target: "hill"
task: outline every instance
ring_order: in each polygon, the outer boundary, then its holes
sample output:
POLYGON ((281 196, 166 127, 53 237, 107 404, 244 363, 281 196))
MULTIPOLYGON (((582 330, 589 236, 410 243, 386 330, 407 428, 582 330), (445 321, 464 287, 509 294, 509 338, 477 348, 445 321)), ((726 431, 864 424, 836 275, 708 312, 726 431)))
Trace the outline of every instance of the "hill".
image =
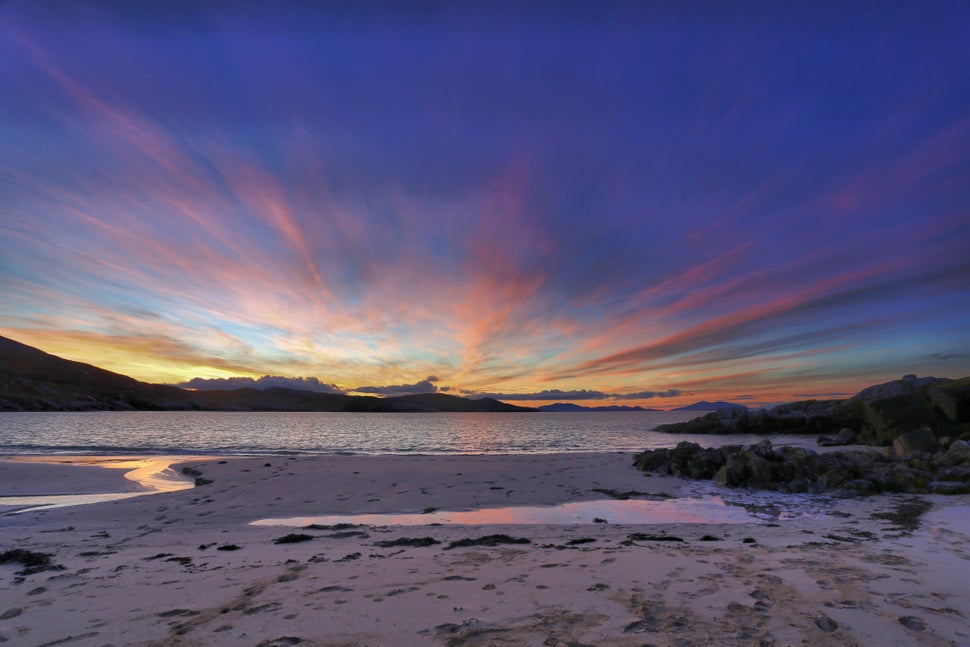
POLYGON ((676 411, 715 411, 725 409, 730 409, 747 410, 746 405, 721 401, 710 402, 708 401, 700 401, 695 403, 677 408, 671 410, 676 411))
POLYGON ((191 391, 172 386, 146 383, 84 363, 67 360, 4 337, 0 337, 0 411, 174 410, 271 411, 426 412, 523 412, 536 410, 508 404, 489 398, 471 399, 440 393, 433 393, 383 398, 324 393, 276 387, 264 390, 249 388, 230 390, 191 391))
POLYGON ((128 410, 139 409, 154 410, 191 408, 191 393, 175 387, 149 384, 87 364, 63 359, 4 337, 0 337, 0 410, 128 410))
POLYGON ((539 411, 546 412, 602 412, 647 411, 661 411, 658 409, 652 409, 644 408, 638 405, 633 406, 625 405, 608 405, 592 407, 587 407, 570 403, 555 403, 550 405, 546 405, 538 407, 539 411))

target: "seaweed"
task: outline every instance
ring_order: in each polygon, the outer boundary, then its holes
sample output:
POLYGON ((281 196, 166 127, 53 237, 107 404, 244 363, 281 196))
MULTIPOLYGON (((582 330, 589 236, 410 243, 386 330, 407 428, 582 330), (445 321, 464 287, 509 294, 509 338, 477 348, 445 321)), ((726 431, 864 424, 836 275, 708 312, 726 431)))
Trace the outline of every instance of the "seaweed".
POLYGON ((442 543, 440 541, 430 537, 408 538, 403 537, 393 540, 389 540, 376 542, 375 545, 379 547, 386 548, 399 546, 424 547, 442 543))
POLYGON ((524 538, 514 538, 508 535, 502 534, 494 534, 476 538, 469 538, 451 542, 445 549, 447 550, 460 547, 483 546, 495 546, 505 544, 530 544, 531 540, 524 538))
POLYGON ((291 533, 278 538, 273 541, 274 544, 286 544, 297 543, 311 540, 315 538, 315 536, 301 533, 291 533))
POLYGON ((0 564, 17 563, 21 564, 24 568, 16 574, 21 575, 27 575, 37 573, 46 570, 60 570, 64 568, 54 564, 51 560, 52 554, 31 551, 19 548, 17 549, 7 550, 0 554, 0 564))

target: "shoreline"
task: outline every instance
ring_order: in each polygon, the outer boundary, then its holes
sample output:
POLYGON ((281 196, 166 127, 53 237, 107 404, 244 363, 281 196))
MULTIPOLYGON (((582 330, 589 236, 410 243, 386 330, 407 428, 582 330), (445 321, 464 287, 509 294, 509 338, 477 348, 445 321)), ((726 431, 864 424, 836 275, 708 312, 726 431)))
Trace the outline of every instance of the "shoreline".
MULTIPOLYGON (((16 549, 48 554, 59 569, 22 574, 21 564, 0 564, 0 636, 17 643, 42 644, 71 638, 81 644, 206 645, 308 644, 317 645, 569 644, 628 645, 682 641, 693 644, 900 644, 961 645, 970 641, 965 583, 970 574, 970 496, 883 496, 823 501, 824 516, 791 518, 771 500, 672 477, 649 477, 632 467, 632 454, 578 453, 537 455, 463 455, 194 457, 171 467, 191 467, 212 483, 194 488, 89 505, 0 517, 1 552, 16 549), (559 504, 603 499, 599 490, 636 491, 635 499, 678 503, 715 491, 739 505, 760 506, 765 516, 741 523, 676 522, 626 523, 361 526, 301 528, 250 525, 255 520, 312 514, 355 514, 559 504), (521 543, 462 546, 493 534, 521 543), (898 514, 914 501, 925 501, 932 507, 921 515, 898 514), (307 535, 304 541, 277 543, 288 535, 307 535), (923 524, 907 528, 915 515, 923 524)), ((117 470, 62 465, 60 469, 101 470, 118 480, 117 470)))

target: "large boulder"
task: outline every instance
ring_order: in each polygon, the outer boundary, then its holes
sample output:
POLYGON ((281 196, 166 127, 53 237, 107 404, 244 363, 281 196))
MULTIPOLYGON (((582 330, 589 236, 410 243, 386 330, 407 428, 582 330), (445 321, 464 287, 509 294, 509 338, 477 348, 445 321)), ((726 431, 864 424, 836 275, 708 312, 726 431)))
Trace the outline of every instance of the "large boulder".
POLYGON ((927 387, 941 382, 946 383, 948 379, 929 376, 920 378, 913 374, 907 374, 902 379, 868 387, 859 392, 854 398, 865 401, 873 401, 907 395, 911 395, 924 392, 927 387))
POLYGON ((900 434, 893 442, 893 450, 896 456, 906 456, 918 452, 934 453, 940 451, 941 447, 937 437, 931 429, 927 427, 922 428, 900 434))
POLYGON ((970 463, 970 442, 962 440, 955 440, 949 447, 945 455, 945 461, 951 465, 958 465, 966 463, 970 463))
POLYGON ((927 394, 935 407, 950 421, 956 423, 970 423, 970 378, 962 378, 962 379, 940 382, 930 385, 927 390, 927 394))

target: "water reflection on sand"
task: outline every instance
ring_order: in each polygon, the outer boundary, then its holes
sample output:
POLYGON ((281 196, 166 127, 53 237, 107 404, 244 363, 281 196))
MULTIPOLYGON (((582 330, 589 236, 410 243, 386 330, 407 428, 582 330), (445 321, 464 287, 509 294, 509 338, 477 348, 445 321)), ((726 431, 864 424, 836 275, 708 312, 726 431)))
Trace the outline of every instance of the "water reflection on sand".
POLYGON ((622 524, 657 524, 670 523, 729 524, 752 523, 822 514, 822 510, 805 499, 785 499, 761 495, 725 498, 713 495, 709 496, 660 500, 645 500, 641 499, 580 501, 551 506, 511 506, 458 511, 431 510, 421 513, 391 513, 343 515, 329 515, 263 519, 255 521, 250 525, 302 527, 312 524, 326 525, 349 524, 380 526, 411 526, 437 524, 470 525, 513 525, 524 524, 573 525, 603 522, 622 524))
POLYGON ((24 463, 50 463, 100 467, 127 470, 123 476, 134 484, 134 491, 85 494, 29 495, 0 497, 0 508, 3 514, 18 514, 26 512, 111 501, 158 493, 176 491, 194 487, 194 482, 170 468, 173 463, 184 462, 193 458, 184 456, 174 457, 159 456, 141 457, 104 456, 52 457, 32 456, 9 459, 24 463))

